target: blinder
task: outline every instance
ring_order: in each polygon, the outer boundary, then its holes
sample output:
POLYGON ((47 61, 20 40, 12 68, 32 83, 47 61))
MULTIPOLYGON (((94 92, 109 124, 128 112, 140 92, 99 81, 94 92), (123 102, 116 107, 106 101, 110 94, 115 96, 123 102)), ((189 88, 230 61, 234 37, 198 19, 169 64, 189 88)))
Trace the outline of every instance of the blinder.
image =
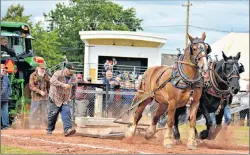
POLYGON ((239 73, 243 73, 245 70, 244 71, 244 67, 240 62, 239 67, 239 73))

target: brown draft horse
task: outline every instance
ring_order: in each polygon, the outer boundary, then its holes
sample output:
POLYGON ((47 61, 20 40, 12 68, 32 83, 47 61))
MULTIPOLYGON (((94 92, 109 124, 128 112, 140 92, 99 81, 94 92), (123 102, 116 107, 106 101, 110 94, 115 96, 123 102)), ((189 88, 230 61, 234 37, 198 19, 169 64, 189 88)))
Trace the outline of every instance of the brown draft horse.
POLYGON ((143 78, 140 84, 139 89, 133 100, 132 105, 133 105, 135 100, 140 100, 151 92, 159 87, 163 83, 165 83, 164 87, 156 92, 141 103, 137 107, 135 115, 133 124, 126 133, 126 138, 132 137, 135 133, 137 125, 142 116, 142 113, 147 104, 155 100, 158 104, 158 108, 153 117, 152 123, 148 129, 146 133, 146 138, 150 137, 156 133, 156 125, 161 115, 168 109, 168 127, 165 133, 163 145, 168 148, 171 148, 173 143, 173 137, 172 128, 174 124, 174 117, 176 109, 177 108, 185 106, 191 100, 190 109, 190 125, 189 136, 188 140, 187 147, 191 149, 196 149, 197 143, 195 137, 196 115, 199 106, 199 102, 202 92, 202 86, 196 87, 198 82, 203 86, 203 82, 201 76, 201 72, 206 72, 208 69, 206 54, 207 49, 211 47, 205 43, 204 43, 206 36, 204 31, 201 38, 194 38, 189 35, 189 39, 191 43, 184 51, 184 55, 182 60, 177 61, 176 66, 182 67, 182 73, 179 73, 179 78, 181 74, 187 77, 183 80, 187 87, 183 89, 176 88, 169 80, 171 79, 172 75, 173 68, 165 66, 157 66, 149 68, 144 72, 143 78))

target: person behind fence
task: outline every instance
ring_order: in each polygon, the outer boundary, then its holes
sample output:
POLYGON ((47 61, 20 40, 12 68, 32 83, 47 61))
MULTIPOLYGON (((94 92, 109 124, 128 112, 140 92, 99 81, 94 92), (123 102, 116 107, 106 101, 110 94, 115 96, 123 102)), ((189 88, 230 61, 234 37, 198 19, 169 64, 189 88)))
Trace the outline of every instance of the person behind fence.
POLYGON ((48 105, 48 94, 50 85, 49 80, 50 82, 50 78, 46 73, 45 69, 47 68, 45 64, 44 63, 42 64, 38 64, 38 68, 37 66, 35 73, 34 71, 30 76, 29 83, 29 87, 31 91, 31 103, 30 112, 29 127, 32 128, 42 128, 42 127, 47 125, 48 105))
POLYGON ((135 95, 127 94, 131 92, 136 92, 136 90, 132 88, 132 83, 130 81, 126 81, 125 84, 124 88, 123 88, 122 92, 123 92, 127 93, 122 95, 122 99, 123 107, 128 108, 131 104, 133 100, 134 96, 135 95))
POLYGON ((72 123, 72 118, 70 108, 71 108, 69 104, 75 97, 75 93, 76 89, 77 81, 75 73, 75 69, 72 63, 66 63, 65 67, 61 70, 56 71, 53 75, 50 80, 49 103, 48 124, 46 131, 47 129, 47 135, 51 135, 55 128, 56 123, 59 113, 61 113, 62 123, 63 121, 64 136, 66 137, 75 134, 76 130, 73 128, 72 123))
POLYGON ((10 84, 8 76, 6 75, 6 71, 7 67, 3 64, 1 64, 1 86, 2 84, 1 89, 1 130, 3 130, 8 129, 9 125, 9 121, 8 108, 8 103, 11 92, 10 84))
MULTIPOLYGON (((103 84, 105 85, 105 89, 108 89, 110 91, 114 91, 116 86, 118 85, 118 84, 112 76, 112 73, 109 69, 106 73, 106 77, 103 80, 103 84)), ((114 94, 110 94, 109 96, 108 94, 108 102, 106 105, 106 95, 104 95, 103 102, 103 111, 107 110, 106 109, 106 108, 111 107, 112 103, 114 103, 114 94)))
MULTIPOLYGON (((86 117, 87 115, 88 108, 87 108, 89 104, 88 95, 86 92, 83 91, 87 90, 87 86, 77 86, 76 90, 75 99, 75 106, 76 104, 75 109, 76 107, 75 112, 76 110, 75 116, 81 117, 80 116, 86 117)), ((77 74, 77 78, 78 82, 88 83, 87 81, 83 80, 83 78, 82 74, 77 74)))
MULTIPOLYGON (((245 122, 244 124, 245 120, 245 117, 247 117, 247 121, 246 125, 249 126, 250 122, 249 121, 249 108, 245 109, 240 111, 240 126, 244 126, 245 122)), ((241 96, 241 104, 249 104, 249 93, 250 87, 249 89, 249 84, 248 82, 246 89, 247 94, 241 96)))

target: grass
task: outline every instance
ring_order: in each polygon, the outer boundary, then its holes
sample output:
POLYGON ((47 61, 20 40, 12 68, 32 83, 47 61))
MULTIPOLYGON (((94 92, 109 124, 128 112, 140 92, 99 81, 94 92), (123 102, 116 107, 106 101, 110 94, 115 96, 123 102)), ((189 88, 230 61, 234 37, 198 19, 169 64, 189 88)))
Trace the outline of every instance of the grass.
POLYGON ((1 154, 46 154, 46 153, 38 151, 24 149, 22 148, 13 147, 5 146, 1 145, 1 154))
MULTIPOLYGON (((234 127, 233 125, 233 131, 234 129, 232 137, 236 144, 245 145, 249 145, 249 127, 245 126, 241 127, 234 127)), ((188 132, 189 126, 185 125, 181 125, 179 128, 180 132, 182 138, 188 138, 187 135, 188 137, 188 132)), ((198 131, 199 132, 205 129, 206 128, 205 125, 198 125, 196 126, 198 131)))

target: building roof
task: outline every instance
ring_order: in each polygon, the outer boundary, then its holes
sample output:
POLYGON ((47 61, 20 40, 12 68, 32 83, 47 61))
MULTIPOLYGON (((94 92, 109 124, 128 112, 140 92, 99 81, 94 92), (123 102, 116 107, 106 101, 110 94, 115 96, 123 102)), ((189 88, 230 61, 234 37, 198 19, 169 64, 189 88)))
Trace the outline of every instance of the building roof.
POLYGON ((121 31, 80 31, 79 33, 80 37, 82 40, 95 39, 115 39, 125 39, 136 40, 140 40, 154 42, 162 43, 164 44, 166 42, 167 38, 162 36, 157 35, 149 33, 141 32, 122 31, 121 31))
MULTIPOLYGON (((243 64, 245 69, 245 72, 241 74, 241 79, 249 79, 249 33, 229 33, 229 34, 223 37, 219 40, 215 42, 215 43, 211 45, 212 50, 211 54, 212 56, 217 55, 219 60, 222 59, 222 51, 228 56, 236 56, 238 52, 241 52, 241 56, 239 60, 239 62, 243 64)), ((245 89, 244 85, 243 88, 244 89, 245 89)))

